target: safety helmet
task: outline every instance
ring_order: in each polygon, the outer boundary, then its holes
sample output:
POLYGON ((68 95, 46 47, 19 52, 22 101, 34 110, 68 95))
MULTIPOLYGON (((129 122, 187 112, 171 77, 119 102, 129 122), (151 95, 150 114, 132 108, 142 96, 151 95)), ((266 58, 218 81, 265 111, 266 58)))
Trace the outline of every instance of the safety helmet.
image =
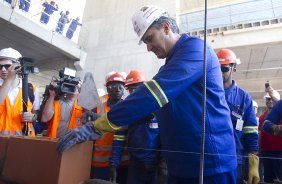
POLYGON ((259 108, 258 107, 258 106, 257 102, 253 100, 252 103, 253 103, 253 107, 259 108))
POLYGON ((119 82, 123 84, 124 86, 125 81, 124 77, 119 73, 117 72, 109 76, 106 80, 106 86, 110 85, 109 84, 109 83, 114 82, 119 82))
POLYGON ((141 41, 143 36, 147 30, 152 24, 153 22, 157 20, 162 16, 168 16, 167 10, 164 9, 154 5, 148 5, 143 7, 134 14, 132 18, 132 22, 134 29, 135 32, 139 38, 140 39, 139 44, 143 43, 141 41))
POLYGON ((0 51, 0 59, 8 59, 12 61, 17 63, 19 62, 18 59, 23 56, 16 50, 12 48, 6 48, 1 50, 0 51))
POLYGON ((81 19, 78 17, 75 19, 78 21, 81 19))
POLYGON ((126 76, 125 85, 126 86, 133 84, 142 82, 146 81, 146 78, 144 74, 143 73, 136 70, 131 70, 127 77, 126 76))
POLYGON ((240 59, 237 59, 236 55, 235 54, 232 50, 228 49, 221 49, 217 52, 217 56, 221 65, 228 64, 241 64, 240 59))

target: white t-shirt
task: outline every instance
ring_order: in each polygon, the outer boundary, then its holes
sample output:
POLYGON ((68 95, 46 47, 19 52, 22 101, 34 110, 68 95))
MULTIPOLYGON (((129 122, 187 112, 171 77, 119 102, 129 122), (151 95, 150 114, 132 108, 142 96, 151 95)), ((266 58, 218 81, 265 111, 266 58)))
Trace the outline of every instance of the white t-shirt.
MULTIPOLYGON (((19 81, 16 87, 12 88, 9 89, 8 95, 11 105, 13 106, 18 95, 20 87, 21 89, 22 87, 22 81, 21 79, 17 79, 15 80, 19 80, 19 81)), ((34 92, 34 96, 35 98, 33 103, 32 110, 39 110, 40 108, 40 100, 38 88, 36 88, 36 90, 34 92)), ((0 86, 2 86, 3 82, 4 82, 2 78, 0 78, 0 86)))

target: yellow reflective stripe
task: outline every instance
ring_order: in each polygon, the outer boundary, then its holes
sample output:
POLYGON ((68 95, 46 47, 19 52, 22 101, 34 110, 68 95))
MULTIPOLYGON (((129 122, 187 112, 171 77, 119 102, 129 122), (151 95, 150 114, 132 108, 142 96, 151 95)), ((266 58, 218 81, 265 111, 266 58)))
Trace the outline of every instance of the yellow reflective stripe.
POLYGON ((168 102, 168 100, 164 92, 159 85, 155 80, 152 80, 153 82, 157 87, 163 96, 166 102, 167 104, 168 102))
POLYGON ((109 121, 107 117, 107 112, 106 114, 106 118, 107 122, 111 129, 115 131, 123 129, 121 128, 123 127, 117 126, 115 125, 110 122, 109 121))
POLYGON ((123 135, 114 135, 114 140, 118 140, 123 141, 125 140, 125 136, 123 135))
POLYGON ((153 91, 146 82, 145 84, 144 82, 144 84, 155 98, 161 108, 162 106, 162 105, 160 101, 156 95, 153 91))
POLYGON ((244 127, 243 128, 243 133, 245 134, 254 133, 258 133, 258 126, 246 126, 244 127))
POLYGON ((150 81, 144 83, 144 84, 148 89, 154 97, 159 105, 161 107, 162 107, 169 102, 168 101, 168 100, 165 94, 159 85, 155 80, 150 81))

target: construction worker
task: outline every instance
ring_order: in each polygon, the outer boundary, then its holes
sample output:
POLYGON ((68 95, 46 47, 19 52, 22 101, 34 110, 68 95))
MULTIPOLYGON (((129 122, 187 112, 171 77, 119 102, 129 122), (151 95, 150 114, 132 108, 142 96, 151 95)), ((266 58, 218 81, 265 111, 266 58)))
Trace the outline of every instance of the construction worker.
POLYGON ((252 99, 250 95, 236 84, 232 77, 234 72, 236 72, 236 66, 240 64, 240 60, 236 58, 235 54, 232 50, 228 49, 220 49, 217 53, 218 58, 221 65, 222 76, 223 78, 223 83, 225 91, 225 97, 228 105, 230 109, 230 114, 233 126, 234 132, 234 136, 236 144, 237 158, 238 163, 237 174, 237 184, 244 184, 244 179, 248 178, 248 183, 259 183, 258 166, 258 158, 256 155, 258 151, 258 126, 252 102, 252 99), (247 165, 245 164, 244 153, 248 154, 249 162, 249 169, 248 167, 249 175, 244 177, 245 170, 247 169, 247 165))
MULTIPOLYGON (((122 159, 120 165, 115 165, 115 158, 112 158, 112 147, 116 147, 118 145, 123 145, 124 141, 120 140, 118 135, 114 135, 114 133, 105 133, 101 139, 97 139, 94 144, 94 148, 92 162, 91 178, 94 178, 106 180, 116 180, 116 182, 122 184, 126 183, 128 163, 128 155, 126 149, 121 155, 122 159)), ((125 79, 120 73, 116 72, 110 72, 106 77, 106 87, 108 95, 105 96, 102 105, 97 107, 97 111, 96 112, 100 115, 102 115, 109 111, 114 105, 121 101, 124 94, 124 83, 125 79)))
POLYGON ((52 15, 54 11, 58 11, 58 5, 54 3, 56 2, 52 1, 51 0, 50 4, 47 2, 45 2, 41 5, 45 8, 44 9, 41 15, 40 22, 44 24, 47 24, 49 22, 50 16, 51 15, 52 15))
MULTIPOLYGON (((94 129, 91 134, 81 129, 70 133, 60 140, 58 147, 58 151, 63 151, 68 149, 75 144, 84 141, 80 138, 88 139, 92 136, 106 132, 123 130, 127 126, 153 113, 155 113, 159 126, 160 135, 163 152, 164 157, 167 163, 168 175, 168 183, 184 183, 195 184, 199 182, 201 139, 202 99, 203 98, 202 89, 204 85, 203 81, 204 43, 201 39, 184 34, 179 35, 179 30, 175 20, 169 16, 166 10, 157 6, 150 5, 143 7, 134 14, 132 20, 134 30, 140 39, 139 43, 144 42, 147 46, 148 51, 152 51, 159 59, 166 59, 165 63, 159 70, 153 79, 141 85, 131 94, 124 100, 113 106, 111 110, 103 116, 94 121, 93 125, 94 129)), ((206 100, 205 143, 205 157, 203 171, 203 179, 204 183, 212 184, 217 183, 227 183, 231 184, 236 182, 236 170, 237 166, 235 145, 229 109, 225 100, 220 65, 215 53, 211 47, 207 46, 206 100)))
MULTIPOLYGON (((117 167, 119 166, 123 150, 124 150, 125 141, 128 140, 128 144, 127 144, 130 157, 128 175, 127 183, 144 184, 142 183, 153 184, 157 184, 158 182, 157 177, 158 165, 160 162, 160 139, 159 135, 158 124, 156 120, 152 114, 133 124, 128 126, 128 130, 116 132, 116 135, 118 135, 120 140, 124 140, 119 142, 120 145, 113 147, 113 151, 112 156, 113 165, 117 167)), ((125 82, 125 86, 131 95, 142 83, 146 81, 145 75, 137 70, 132 70, 126 78, 125 82)))
POLYGON ((75 18, 77 19, 73 19, 66 33, 66 37, 70 39, 72 38, 74 33, 76 30, 78 25, 81 26, 83 25, 80 23, 79 22, 79 17, 75 18))
POLYGON ((60 19, 59 19, 57 24, 56 31, 57 32, 61 34, 62 34, 64 30, 65 24, 67 24, 71 21, 70 20, 68 16, 69 16, 69 11, 66 11, 65 14, 62 10, 60 13, 61 16, 60 19))
POLYGON ((60 138, 70 130, 78 127, 82 125, 82 115, 84 111, 83 108, 77 105, 77 99, 79 94, 80 86, 81 88, 81 83, 77 83, 75 91, 72 95, 71 93, 67 94, 57 94, 55 89, 56 87, 52 88, 51 86, 49 89, 49 96, 43 109, 41 117, 41 122, 44 122, 48 124, 47 136, 53 138, 60 138))
POLYGON ((19 9, 24 10, 22 11, 28 12, 29 10, 31 1, 29 0, 20 0, 19 9))
MULTIPOLYGON (((265 102, 267 108, 265 112, 260 116, 259 121, 259 129, 260 151, 260 155, 262 158, 264 169, 263 168, 264 174, 264 182, 271 183, 275 183, 275 180, 282 180, 281 169, 281 163, 280 159, 282 156, 282 138, 278 136, 270 134, 262 130, 263 123, 266 117, 272 109, 273 107, 280 98, 280 94, 270 86, 265 89, 266 91, 266 95, 264 96, 265 102)), ((278 124, 281 124, 281 121, 279 121, 278 124)))
POLYGON ((22 79, 18 76, 21 71, 21 68, 18 59, 23 56, 16 50, 11 48, 7 48, 0 50, 0 135, 22 135, 23 122, 28 122, 28 134, 34 137, 35 133, 31 122, 35 122, 37 118, 36 114, 40 107, 39 94, 37 88, 33 85, 34 91, 34 96, 33 103, 29 100, 27 106, 28 112, 23 112, 22 85, 22 79))

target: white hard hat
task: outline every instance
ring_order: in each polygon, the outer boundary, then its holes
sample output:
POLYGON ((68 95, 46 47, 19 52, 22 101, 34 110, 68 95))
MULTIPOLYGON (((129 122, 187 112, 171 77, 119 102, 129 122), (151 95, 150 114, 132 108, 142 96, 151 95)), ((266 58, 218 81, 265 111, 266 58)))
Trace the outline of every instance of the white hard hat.
POLYGON ((253 100, 252 103, 253 103, 253 107, 259 108, 258 107, 258 106, 257 102, 253 100))
POLYGON ((168 16, 168 14, 166 10, 157 6, 153 5, 148 5, 143 7, 134 14, 132 18, 132 22, 134 29, 135 32, 140 39, 139 44, 141 44, 141 40, 143 36, 147 30, 152 24, 153 22, 157 20, 162 16, 168 16))
POLYGON ((12 48, 6 48, 1 50, 0 51, 0 59, 8 59, 14 62, 19 62, 18 59, 23 56, 16 50, 12 48))

